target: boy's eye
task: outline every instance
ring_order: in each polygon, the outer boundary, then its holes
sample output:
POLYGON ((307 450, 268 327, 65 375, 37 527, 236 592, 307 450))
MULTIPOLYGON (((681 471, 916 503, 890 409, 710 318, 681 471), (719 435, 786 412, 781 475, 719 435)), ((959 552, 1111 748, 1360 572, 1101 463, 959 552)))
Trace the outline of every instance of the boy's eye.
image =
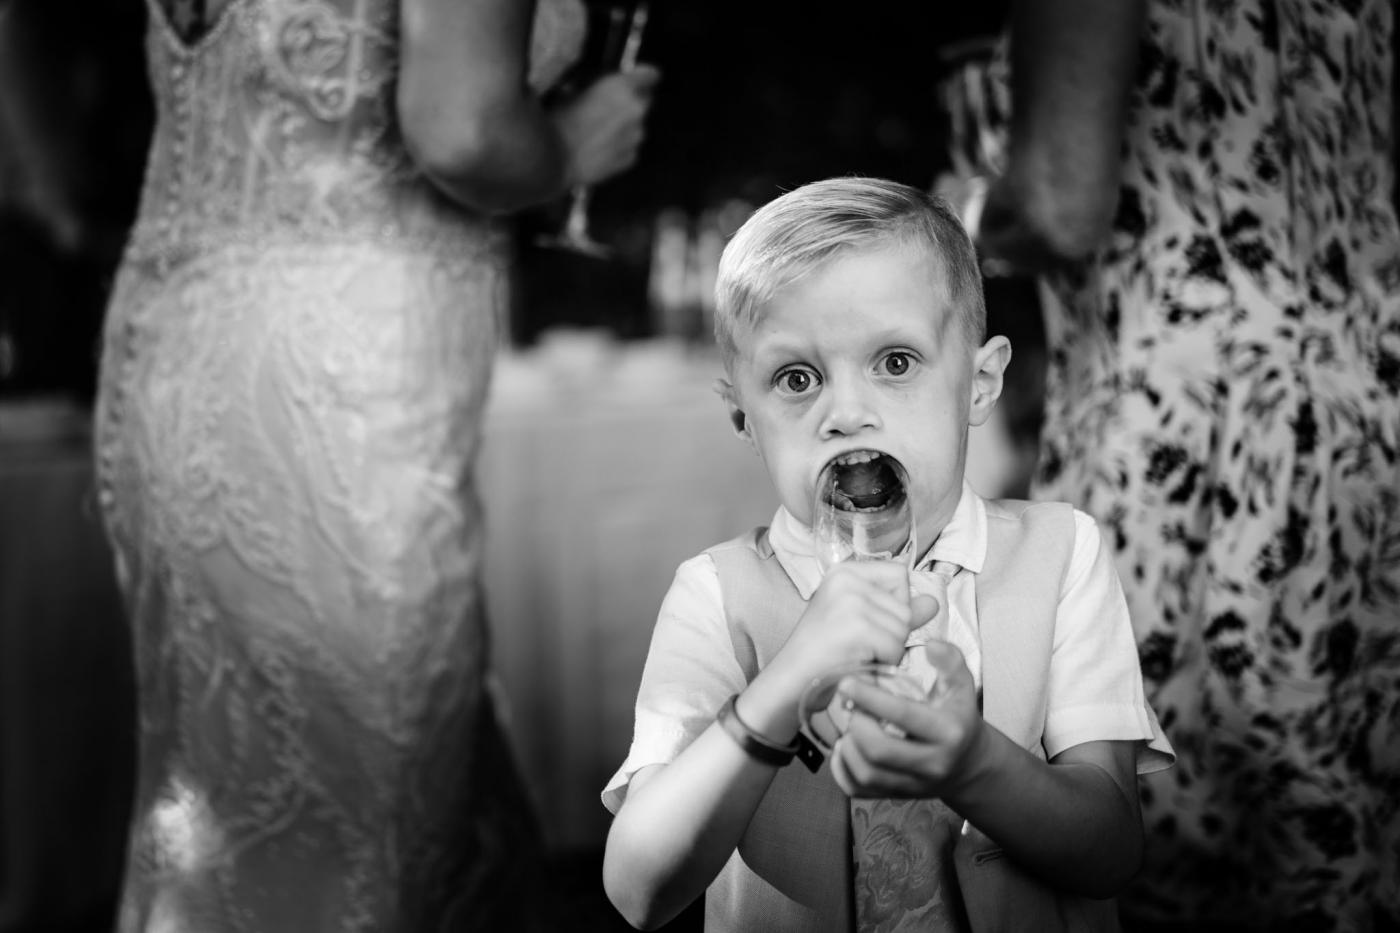
POLYGON ((803 394, 810 390, 815 382, 814 374, 806 370, 800 369, 789 369, 779 374, 776 380, 778 387, 785 392, 792 394, 803 394))
POLYGON ((883 363, 883 367, 888 374, 898 376, 907 374, 911 366, 911 361, 908 353, 898 352, 893 352, 885 356, 883 363))

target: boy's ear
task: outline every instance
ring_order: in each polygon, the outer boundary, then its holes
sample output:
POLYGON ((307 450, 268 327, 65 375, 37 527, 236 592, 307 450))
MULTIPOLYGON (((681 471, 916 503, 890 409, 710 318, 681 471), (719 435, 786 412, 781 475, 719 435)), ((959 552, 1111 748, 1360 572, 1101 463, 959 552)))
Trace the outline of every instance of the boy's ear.
POLYGON ((737 393, 732 384, 723 379, 717 379, 714 384, 714 389, 724 400, 732 427, 737 436, 753 446, 753 439, 745 413, 740 405, 737 393))
POLYGON ((987 421, 1003 389, 1005 372, 1012 355, 1010 343, 1004 336, 993 336, 974 353, 970 403, 968 420, 970 426, 979 426, 987 421))

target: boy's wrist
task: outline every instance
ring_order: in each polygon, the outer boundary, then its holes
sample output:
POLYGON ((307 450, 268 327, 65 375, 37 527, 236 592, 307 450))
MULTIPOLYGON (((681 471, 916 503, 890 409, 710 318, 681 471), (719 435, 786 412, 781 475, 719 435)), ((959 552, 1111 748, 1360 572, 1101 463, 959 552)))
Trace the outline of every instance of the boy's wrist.
POLYGON ((797 696, 774 682, 774 678, 765 679, 761 673, 735 700, 735 710, 744 723, 753 731, 775 744, 788 745, 794 741, 798 733, 797 696))
POLYGON ((1004 748, 1000 747, 997 740, 1004 737, 978 716, 973 726, 973 735, 955 771, 959 778, 951 787, 946 785, 940 795, 952 805, 954 801, 962 803, 986 794, 995 784, 994 777, 998 769, 1005 763, 1004 748))
POLYGON ((722 728, 743 750, 748 756, 764 764, 782 767, 792 762, 800 747, 796 740, 789 743, 778 743, 747 724, 737 710, 736 705, 738 697, 737 693, 725 703, 717 715, 717 721, 722 728))

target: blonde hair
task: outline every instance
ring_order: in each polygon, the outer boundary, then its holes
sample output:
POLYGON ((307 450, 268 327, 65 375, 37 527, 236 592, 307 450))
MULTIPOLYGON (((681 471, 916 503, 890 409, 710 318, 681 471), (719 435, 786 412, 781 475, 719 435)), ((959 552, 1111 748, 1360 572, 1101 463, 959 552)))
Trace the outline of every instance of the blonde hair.
POLYGON ((974 348, 984 340, 985 309, 979 268, 971 241, 953 209, 939 197, 893 181, 864 177, 839 177, 810 183, 784 194, 758 209, 738 230, 723 250, 716 281, 715 337, 727 368, 737 353, 737 330, 755 325, 765 304, 777 293, 832 258, 847 251, 893 244, 923 247, 943 265, 945 294, 956 313, 962 334, 974 348))

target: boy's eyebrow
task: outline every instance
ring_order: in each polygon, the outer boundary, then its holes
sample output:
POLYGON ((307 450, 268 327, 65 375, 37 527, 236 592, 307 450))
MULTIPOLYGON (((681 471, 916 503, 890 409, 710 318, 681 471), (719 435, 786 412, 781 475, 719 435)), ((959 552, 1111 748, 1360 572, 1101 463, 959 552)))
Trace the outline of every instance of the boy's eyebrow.
MULTIPOLYGON (((947 315, 944 320, 935 324, 931 334, 912 334, 906 329, 897 327, 861 332, 843 331, 843 346, 863 346, 880 348, 904 346, 920 342, 919 337, 941 345, 949 334, 947 315)), ((810 349, 802 338, 786 338, 773 336, 763 342, 760 346, 752 348, 748 355, 755 367, 762 370, 779 364, 811 357, 810 349)))
POLYGON ((774 357, 783 358, 805 355, 803 341, 796 338, 776 338, 769 340, 765 340, 758 346, 752 349, 751 359, 758 363, 774 357))
POLYGON ((881 331, 871 331, 870 336, 870 342, 879 345, 895 345, 909 342, 910 333, 902 328, 889 328, 881 331))

